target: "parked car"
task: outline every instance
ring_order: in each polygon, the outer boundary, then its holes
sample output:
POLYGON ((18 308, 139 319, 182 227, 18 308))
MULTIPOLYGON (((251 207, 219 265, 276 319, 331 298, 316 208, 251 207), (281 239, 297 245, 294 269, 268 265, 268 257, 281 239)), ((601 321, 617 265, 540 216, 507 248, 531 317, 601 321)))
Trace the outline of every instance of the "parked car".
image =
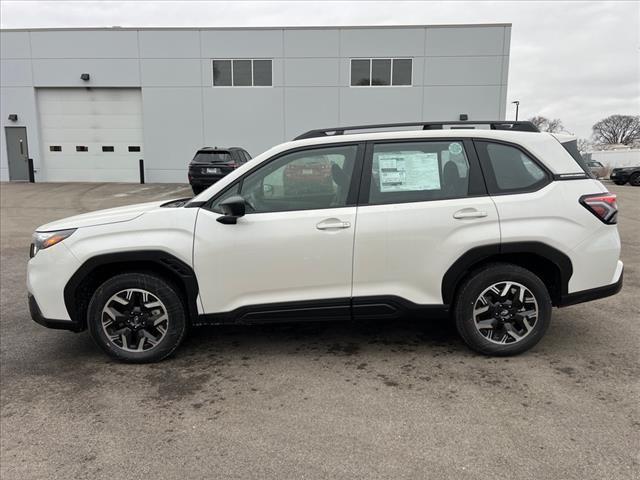
POLYGON ((239 147, 220 148, 218 147, 205 147, 198 150, 188 166, 188 179, 195 196, 252 158, 247 151, 239 147))
POLYGON ((623 277, 615 195, 591 175, 577 152, 575 138, 538 131, 531 122, 487 122, 490 129, 448 129, 446 122, 388 125, 397 129, 417 125, 421 130, 373 131, 373 125, 311 131, 266 152, 238 168, 194 198, 141 204, 75 216, 43 225, 34 234, 26 281, 32 318, 43 326, 80 332, 87 329, 97 345, 114 358, 126 362, 152 362, 168 357, 180 344, 190 326, 315 320, 392 319, 409 312, 425 317, 451 317, 466 345, 485 355, 514 355, 532 348, 543 336, 550 325, 552 309, 613 295, 622 288, 623 277), (322 194, 305 195, 281 187, 306 175, 322 194), (308 175, 290 165, 314 165, 308 175), (331 192, 324 190, 329 168, 331 192))
POLYGON ((615 184, 619 185, 623 185, 628 182, 633 186, 640 186, 640 166, 633 167, 629 167, 615 168, 611 171, 610 178, 615 184))
POLYGON ((587 166, 596 179, 604 178, 606 174, 606 168, 603 164, 598 161, 595 161, 591 160, 586 162, 587 166))

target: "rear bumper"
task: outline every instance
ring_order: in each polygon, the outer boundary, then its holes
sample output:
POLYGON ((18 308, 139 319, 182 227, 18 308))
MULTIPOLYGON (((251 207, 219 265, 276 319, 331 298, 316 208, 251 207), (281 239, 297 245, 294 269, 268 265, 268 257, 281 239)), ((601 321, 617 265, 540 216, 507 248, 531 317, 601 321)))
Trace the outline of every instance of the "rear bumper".
POLYGON ((193 176, 193 175, 189 177, 189 181, 190 185, 195 186, 200 186, 207 187, 212 185, 227 175, 225 174, 219 174, 217 175, 203 175, 193 176))
POLYGON ((622 289, 623 281, 623 270, 620 273, 619 279, 614 283, 600 287, 575 292, 565 295, 563 295, 558 305, 559 307, 563 307, 577 304, 599 299, 608 297, 617 294, 622 289))
POLYGON ((28 304, 31 317, 35 322, 47 328, 67 330, 75 332, 79 332, 83 329, 78 323, 71 320, 62 320, 45 318, 42 313, 38 304, 34 296, 30 294, 28 296, 28 304))

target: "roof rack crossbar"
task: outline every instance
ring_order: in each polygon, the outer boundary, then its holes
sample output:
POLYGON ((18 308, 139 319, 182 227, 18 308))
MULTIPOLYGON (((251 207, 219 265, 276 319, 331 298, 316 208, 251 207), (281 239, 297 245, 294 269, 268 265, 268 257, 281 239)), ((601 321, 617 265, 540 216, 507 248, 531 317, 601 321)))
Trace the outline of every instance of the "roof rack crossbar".
POLYGON ((528 121, 502 121, 498 120, 484 121, 469 120, 467 121, 443 121, 421 122, 412 122, 364 125, 346 126, 310 130, 294 138, 294 140, 297 140, 337 135, 344 135, 346 131, 367 130, 390 128, 415 127, 422 127, 422 130, 431 130, 442 129, 446 126, 450 125, 465 126, 472 129, 474 125, 489 125, 490 129, 495 130, 506 130, 532 132, 539 132, 539 129, 532 123, 528 121))

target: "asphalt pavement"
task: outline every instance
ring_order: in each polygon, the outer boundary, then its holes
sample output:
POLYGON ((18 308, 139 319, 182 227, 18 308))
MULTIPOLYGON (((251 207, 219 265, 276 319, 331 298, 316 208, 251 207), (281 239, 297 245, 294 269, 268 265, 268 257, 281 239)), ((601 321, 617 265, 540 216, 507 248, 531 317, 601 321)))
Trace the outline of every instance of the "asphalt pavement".
POLYGON ((27 311, 25 278, 31 232, 42 223, 81 212, 156 199, 191 196, 186 185, 77 184, 1 184, 0 255, 0 477, 4 479, 224 479, 377 479, 638 479, 640 472, 640 187, 608 185, 619 195, 625 286, 618 296, 554 311, 553 322, 542 342, 528 353, 513 358, 488 358, 469 352, 448 322, 408 319, 401 321, 195 328, 173 358, 153 365, 126 365, 112 362, 93 344, 88 334, 50 330, 33 323, 27 311))

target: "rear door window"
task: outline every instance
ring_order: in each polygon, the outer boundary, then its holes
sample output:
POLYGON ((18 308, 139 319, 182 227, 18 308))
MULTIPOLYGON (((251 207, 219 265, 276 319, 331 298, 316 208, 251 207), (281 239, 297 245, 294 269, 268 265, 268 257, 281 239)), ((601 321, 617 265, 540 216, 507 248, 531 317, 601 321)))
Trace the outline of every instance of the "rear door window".
POLYGON ((368 171, 370 175, 369 196, 369 204, 381 204, 400 203, 459 198, 479 193, 481 189, 472 181, 470 163, 462 141, 422 141, 414 142, 374 143, 368 171))
POLYGON ((541 188, 549 182, 548 174, 537 162, 524 152, 514 146, 503 144, 481 141, 475 142, 485 175, 490 194, 513 193, 520 193, 534 191, 541 188))

